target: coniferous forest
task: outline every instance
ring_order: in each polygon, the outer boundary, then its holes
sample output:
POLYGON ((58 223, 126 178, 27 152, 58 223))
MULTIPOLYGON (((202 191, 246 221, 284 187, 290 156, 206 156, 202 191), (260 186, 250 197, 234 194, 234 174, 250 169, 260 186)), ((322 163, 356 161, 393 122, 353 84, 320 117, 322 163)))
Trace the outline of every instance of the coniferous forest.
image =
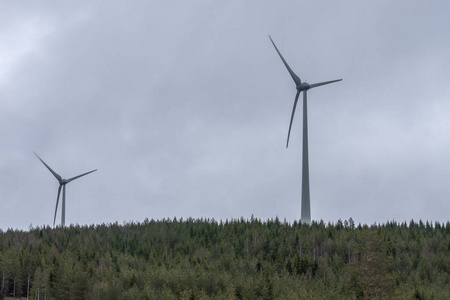
POLYGON ((27 296, 31 299, 450 299, 450 224, 414 222, 404 223, 389 222, 376 225, 355 225, 352 220, 330 224, 315 221, 310 225, 283 222, 278 219, 263 221, 253 218, 246 220, 217 221, 206 219, 179 219, 149 220, 139 223, 60 227, 53 229, 49 227, 32 228, 28 231, 9 230, 0 232, 0 298, 27 296))

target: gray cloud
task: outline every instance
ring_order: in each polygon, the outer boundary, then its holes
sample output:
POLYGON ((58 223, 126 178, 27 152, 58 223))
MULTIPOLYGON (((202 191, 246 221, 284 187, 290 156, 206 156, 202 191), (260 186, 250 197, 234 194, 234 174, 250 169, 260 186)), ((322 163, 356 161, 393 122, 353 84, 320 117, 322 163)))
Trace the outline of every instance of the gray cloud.
POLYGON ((337 3, 330 1, 320 3, 235 1, 223 3, 180 2, 176 3, 135 1, 127 4, 114 1, 101 3, 79 2, 22 6, 16 3, 2 3, 0 10, 0 38, 6 42, 0 48, 0 137, 0 172, 2 211, 0 228, 26 228, 31 225, 51 224, 58 183, 31 153, 35 151, 53 168, 67 178, 98 167, 96 172, 67 186, 66 222, 84 224, 121 221, 140 221, 145 218, 184 217, 236 218, 253 214, 263 219, 277 217, 293 220, 300 217, 301 167, 301 108, 297 111, 288 151, 284 147, 296 88, 266 36, 271 34, 286 59, 302 79, 311 82, 343 78, 343 82, 309 92, 309 117, 312 218, 328 221, 350 218, 365 223, 419 219, 444 222, 448 220, 450 190, 446 182, 450 173, 448 132, 450 128, 448 97, 450 39, 446 3, 423 4, 418 2, 337 3))

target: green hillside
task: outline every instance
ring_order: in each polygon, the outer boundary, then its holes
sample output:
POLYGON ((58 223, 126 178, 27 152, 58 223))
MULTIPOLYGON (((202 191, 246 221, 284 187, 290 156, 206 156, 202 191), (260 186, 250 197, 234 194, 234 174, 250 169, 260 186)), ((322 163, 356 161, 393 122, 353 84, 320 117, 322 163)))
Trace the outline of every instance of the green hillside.
POLYGON ((96 226, 73 226, 65 228, 35 228, 28 231, 0 231, 0 298, 13 295, 26 297, 28 290, 30 299, 275 299, 366 299, 431 299, 450 299, 450 222, 443 224, 389 222, 381 225, 355 226, 351 220, 334 224, 314 223, 310 226, 273 220, 263 221, 253 218, 219 222, 202 219, 146 221, 142 223, 100 225, 96 226))

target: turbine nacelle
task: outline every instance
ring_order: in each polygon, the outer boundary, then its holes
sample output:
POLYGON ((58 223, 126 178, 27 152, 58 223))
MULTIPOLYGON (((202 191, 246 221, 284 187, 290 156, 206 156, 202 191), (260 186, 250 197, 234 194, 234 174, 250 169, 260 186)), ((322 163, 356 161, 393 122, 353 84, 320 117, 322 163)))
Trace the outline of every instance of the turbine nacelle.
POLYGON ((306 82, 303 82, 299 84, 296 87, 296 89, 299 91, 305 91, 309 89, 310 89, 310 85, 306 82))

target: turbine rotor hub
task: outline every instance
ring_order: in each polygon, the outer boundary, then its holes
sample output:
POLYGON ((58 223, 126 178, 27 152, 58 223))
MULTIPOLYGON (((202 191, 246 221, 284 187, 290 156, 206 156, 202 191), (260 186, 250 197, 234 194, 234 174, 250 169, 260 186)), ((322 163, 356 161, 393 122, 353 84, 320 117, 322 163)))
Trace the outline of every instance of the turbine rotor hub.
POLYGON ((304 91, 309 89, 310 87, 310 86, 307 82, 303 82, 299 84, 296 87, 297 90, 300 91, 304 91))

